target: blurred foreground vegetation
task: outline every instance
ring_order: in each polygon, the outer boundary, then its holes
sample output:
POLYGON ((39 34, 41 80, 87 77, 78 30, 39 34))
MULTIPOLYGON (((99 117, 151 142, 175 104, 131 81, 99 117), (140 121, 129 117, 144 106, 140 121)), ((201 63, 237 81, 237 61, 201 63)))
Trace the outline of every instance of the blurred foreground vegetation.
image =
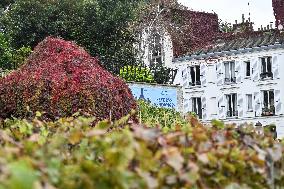
POLYGON ((37 112, 36 117, 32 120, 9 119, 0 121, 0 142, 0 189, 61 189, 75 189, 82 188, 86 189, 141 188, 227 188, 262 188, 271 188, 277 185, 282 186, 284 182, 283 156, 284 144, 276 140, 268 133, 257 134, 252 126, 246 125, 236 129, 233 125, 224 127, 223 122, 215 121, 210 125, 202 125, 193 115, 184 119, 177 113, 172 110, 160 109, 149 106, 149 104, 140 102, 139 118, 141 123, 136 123, 129 119, 132 116, 127 116, 115 122, 102 121, 94 125, 95 118, 75 115, 68 118, 62 118, 54 122, 41 121, 41 113, 37 112))

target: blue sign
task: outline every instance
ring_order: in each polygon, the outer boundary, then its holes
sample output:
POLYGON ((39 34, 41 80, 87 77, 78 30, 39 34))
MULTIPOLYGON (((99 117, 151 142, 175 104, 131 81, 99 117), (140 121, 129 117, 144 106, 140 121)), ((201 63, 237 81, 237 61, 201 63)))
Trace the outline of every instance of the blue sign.
POLYGON ((145 86, 139 85, 131 85, 129 86, 132 92, 133 96, 137 99, 142 99, 150 102, 151 104, 159 107, 170 108, 178 109, 177 102, 177 89, 164 88, 158 87, 154 87, 143 85, 145 86))

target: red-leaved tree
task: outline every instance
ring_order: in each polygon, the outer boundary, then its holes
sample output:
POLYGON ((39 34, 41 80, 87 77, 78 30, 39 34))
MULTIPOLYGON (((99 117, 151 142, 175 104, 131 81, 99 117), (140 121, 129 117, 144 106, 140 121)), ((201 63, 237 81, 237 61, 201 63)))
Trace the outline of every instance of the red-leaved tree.
POLYGON ((35 48, 34 51, 23 66, 6 77, 0 80, 0 117, 5 118, 13 116, 18 117, 27 117, 32 116, 35 111, 45 112, 45 117, 51 119, 56 119, 63 116, 69 116, 79 111, 96 116, 99 120, 108 118, 117 119, 129 113, 131 110, 136 108, 136 103, 127 84, 117 77, 112 75, 100 66, 97 59, 90 56, 85 50, 70 42, 55 38, 48 37, 35 48))

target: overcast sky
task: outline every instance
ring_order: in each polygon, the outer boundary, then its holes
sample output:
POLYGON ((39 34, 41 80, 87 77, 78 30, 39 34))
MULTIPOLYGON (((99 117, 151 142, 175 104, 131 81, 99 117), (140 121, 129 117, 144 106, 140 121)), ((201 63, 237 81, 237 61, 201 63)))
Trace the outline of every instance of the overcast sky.
POLYGON ((244 14, 247 19, 250 9, 251 14, 251 20, 255 23, 254 28, 257 29, 260 25, 267 26, 272 21, 274 27, 274 18, 272 4, 272 0, 178 0, 181 4, 186 6, 193 10, 209 12, 212 13, 213 11, 217 13, 220 19, 233 23, 237 20, 241 23, 241 15, 244 14), (250 8, 247 3, 250 2, 250 8))

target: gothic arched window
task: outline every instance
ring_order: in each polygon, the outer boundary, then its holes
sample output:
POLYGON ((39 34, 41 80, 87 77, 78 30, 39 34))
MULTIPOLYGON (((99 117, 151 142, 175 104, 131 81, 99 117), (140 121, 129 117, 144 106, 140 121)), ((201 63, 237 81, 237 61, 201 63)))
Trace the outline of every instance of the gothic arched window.
POLYGON ((158 65, 162 65, 164 61, 163 43, 163 39, 160 34, 156 32, 152 35, 151 40, 149 47, 149 58, 150 66, 158 65))

